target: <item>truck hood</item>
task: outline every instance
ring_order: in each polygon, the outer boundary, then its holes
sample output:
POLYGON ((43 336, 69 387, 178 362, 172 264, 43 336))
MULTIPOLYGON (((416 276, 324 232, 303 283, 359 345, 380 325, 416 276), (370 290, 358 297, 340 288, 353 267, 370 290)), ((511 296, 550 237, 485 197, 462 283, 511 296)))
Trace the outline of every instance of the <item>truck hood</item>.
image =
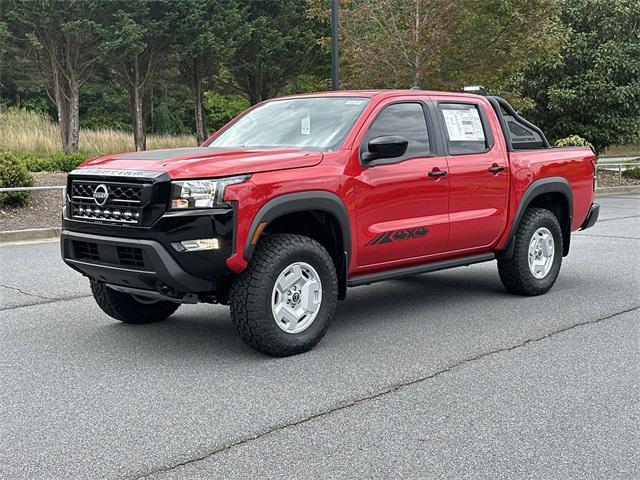
POLYGON ((314 166, 321 162, 323 155, 319 152, 309 152, 292 148, 278 148, 258 149, 254 148, 240 149, 229 149, 210 147, 197 147, 193 148, 181 148, 136 152, 106 156, 84 162, 80 167, 85 167, 111 169, 166 172, 171 178, 197 178, 218 177, 314 166))

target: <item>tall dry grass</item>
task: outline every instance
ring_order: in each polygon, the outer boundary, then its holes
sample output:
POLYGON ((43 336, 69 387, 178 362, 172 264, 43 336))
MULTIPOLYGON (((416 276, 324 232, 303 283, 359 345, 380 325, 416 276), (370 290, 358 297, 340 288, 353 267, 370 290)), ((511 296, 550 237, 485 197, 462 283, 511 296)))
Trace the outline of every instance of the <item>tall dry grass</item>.
MULTIPOLYGON (((16 109, 0 110, 0 151, 11 151, 20 154, 44 154, 61 152, 61 145, 58 128, 54 122, 39 114, 16 109)), ((81 129, 79 148, 81 153, 96 156, 135 150, 132 134, 110 129, 91 130, 81 129)), ((157 149, 196 145, 196 140, 194 136, 186 135, 147 135, 147 149, 157 149)))

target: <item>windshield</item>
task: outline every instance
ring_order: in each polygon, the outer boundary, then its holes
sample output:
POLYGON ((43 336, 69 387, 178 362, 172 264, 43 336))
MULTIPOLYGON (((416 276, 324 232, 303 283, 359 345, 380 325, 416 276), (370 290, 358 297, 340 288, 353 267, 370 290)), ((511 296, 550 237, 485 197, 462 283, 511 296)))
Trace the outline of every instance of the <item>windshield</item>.
POLYGON ((339 147, 368 102, 369 98, 353 97, 321 98, 315 97, 272 101, 259 106, 247 113, 206 146, 213 147, 239 148, 246 147, 290 147, 308 150, 334 150, 339 147))

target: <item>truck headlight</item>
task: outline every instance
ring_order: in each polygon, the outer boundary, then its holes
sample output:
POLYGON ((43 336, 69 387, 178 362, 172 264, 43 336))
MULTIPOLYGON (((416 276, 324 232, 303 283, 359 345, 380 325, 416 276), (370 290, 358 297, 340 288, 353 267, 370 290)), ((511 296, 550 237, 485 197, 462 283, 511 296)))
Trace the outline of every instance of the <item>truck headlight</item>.
POLYGON ((244 182, 251 176, 248 175, 206 180, 194 180, 176 181, 172 182, 171 207, 173 209, 206 208, 210 208, 223 204, 224 191, 226 186, 244 182))

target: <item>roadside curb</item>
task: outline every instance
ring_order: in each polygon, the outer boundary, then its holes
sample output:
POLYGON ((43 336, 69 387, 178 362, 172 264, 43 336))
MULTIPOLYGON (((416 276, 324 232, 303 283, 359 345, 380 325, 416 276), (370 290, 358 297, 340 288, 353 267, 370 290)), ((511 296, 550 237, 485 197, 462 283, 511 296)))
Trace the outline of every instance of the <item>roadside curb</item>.
POLYGON ((8 231, 0 231, 0 244, 6 244, 19 242, 43 240, 52 240, 59 237, 61 233, 61 227, 54 227, 52 228, 44 228, 20 230, 8 231))
POLYGON ((608 195, 617 194, 636 193, 640 193, 640 185, 633 185, 629 186, 609 187, 596 188, 596 195, 608 195))

